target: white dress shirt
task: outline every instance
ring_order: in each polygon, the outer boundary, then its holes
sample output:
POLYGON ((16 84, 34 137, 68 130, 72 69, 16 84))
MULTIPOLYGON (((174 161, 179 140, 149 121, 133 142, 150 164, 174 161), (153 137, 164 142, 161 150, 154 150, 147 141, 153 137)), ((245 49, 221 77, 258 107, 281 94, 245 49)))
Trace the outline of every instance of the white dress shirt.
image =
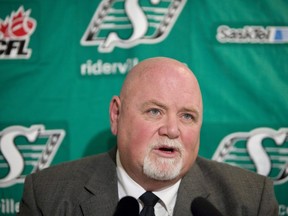
MULTIPOLYGON (((138 200, 140 208, 140 212, 142 210, 143 206, 143 204, 139 198, 142 194, 146 192, 141 186, 137 183, 127 174, 122 165, 120 160, 118 151, 117 150, 116 160, 117 166, 118 186, 118 190, 119 200, 122 198, 126 196, 131 196, 138 200)), ((155 215, 158 216, 172 216, 175 204, 176 203, 177 193, 181 180, 178 181, 178 182, 171 186, 162 190, 156 191, 152 191, 155 195, 159 197, 160 199, 154 208, 155 210, 155 215)))

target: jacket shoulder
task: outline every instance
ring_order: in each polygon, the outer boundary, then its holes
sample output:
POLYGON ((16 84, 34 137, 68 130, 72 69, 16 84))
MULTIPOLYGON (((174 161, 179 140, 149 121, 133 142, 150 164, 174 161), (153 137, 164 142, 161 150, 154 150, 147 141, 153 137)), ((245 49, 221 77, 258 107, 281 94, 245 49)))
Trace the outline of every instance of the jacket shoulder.
MULTIPOLYGON (((31 212, 37 212, 37 215, 41 213, 49 215, 81 215, 82 207, 86 206, 85 211, 89 211, 91 209, 90 200, 97 199, 103 200, 102 195, 110 198, 111 194, 116 193, 117 184, 116 183, 116 167, 114 157, 108 153, 104 153, 99 155, 87 157, 82 159, 64 163, 50 167, 33 174, 28 175, 25 180, 23 198, 22 198, 20 210, 23 214, 19 215, 35 215, 31 212)), ((117 203, 117 200, 113 202, 117 203)))
POLYGON ((248 178, 254 179, 257 181, 266 179, 268 177, 263 176, 251 171, 235 166, 225 163, 206 159, 202 157, 198 157, 196 162, 204 173, 208 174, 223 175, 233 174, 233 176, 240 176, 244 178, 248 178))
POLYGON ((48 181, 51 180, 51 181, 64 180, 74 180, 72 179, 79 180, 85 180, 85 178, 89 177, 92 173, 100 169, 100 170, 103 169, 103 165, 111 163, 111 158, 109 161, 109 156, 107 153, 103 153, 95 156, 91 156, 80 159, 74 161, 64 162, 63 163, 46 168, 38 172, 32 174, 34 180, 48 181))
POLYGON ((206 159, 199 157, 196 163, 200 168, 205 180, 205 185, 210 194, 210 200, 222 209, 238 212, 246 213, 249 215, 258 215, 258 212, 264 211, 265 215, 274 215, 277 210, 277 203, 275 196, 272 180, 266 177, 245 169, 227 164, 206 159), (266 214, 270 210, 275 212, 272 214, 266 214))

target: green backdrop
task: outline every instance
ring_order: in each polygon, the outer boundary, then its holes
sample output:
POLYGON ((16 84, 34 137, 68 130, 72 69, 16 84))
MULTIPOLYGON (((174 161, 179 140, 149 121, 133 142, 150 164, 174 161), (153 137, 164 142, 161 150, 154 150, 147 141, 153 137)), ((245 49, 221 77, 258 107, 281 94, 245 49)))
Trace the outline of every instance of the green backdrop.
POLYGON ((0 0, 0 215, 14 215, 19 207, 25 175, 51 165, 106 151, 115 144, 115 138, 110 134, 108 110, 110 100, 113 95, 118 94, 125 76, 131 67, 146 58, 158 56, 172 57, 187 64, 194 72, 199 80, 203 94, 204 106, 204 120, 201 135, 200 156, 242 167, 269 177, 274 181, 276 195, 279 202, 279 215, 288 215, 288 73, 288 0, 259 1, 241 0, 150 0, 114 0, 87 0, 83 1, 71 0, 50 1, 46 0, 0 0))

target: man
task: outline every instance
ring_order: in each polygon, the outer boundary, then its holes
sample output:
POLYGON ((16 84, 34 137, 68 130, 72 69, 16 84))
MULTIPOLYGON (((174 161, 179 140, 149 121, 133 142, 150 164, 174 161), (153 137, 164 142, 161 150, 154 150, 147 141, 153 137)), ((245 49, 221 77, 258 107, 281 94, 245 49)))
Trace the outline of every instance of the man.
POLYGON ((26 178, 23 198, 20 207, 20 215, 88 215, 111 216, 115 211, 118 201, 125 196, 135 197, 139 202, 140 210, 147 208, 140 196, 147 191, 151 191, 157 196, 153 210, 156 216, 165 216, 169 215, 182 216, 192 215, 190 208, 192 201, 198 197, 203 197, 224 215, 277 216, 278 206, 274 194, 272 182, 264 177, 238 168, 197 157, 200 139, 200 131, 202 123, 202 101, 201 92, 197 80, 191 71, 184 64, 172 59, 159 57, 145 60, 134 67, 129 73, 123 85, 120 95, 112 98, 110 106, 110 120, 112 133, 117 136, 117 148, 107 153, 56 166, 31 175, 26 178))

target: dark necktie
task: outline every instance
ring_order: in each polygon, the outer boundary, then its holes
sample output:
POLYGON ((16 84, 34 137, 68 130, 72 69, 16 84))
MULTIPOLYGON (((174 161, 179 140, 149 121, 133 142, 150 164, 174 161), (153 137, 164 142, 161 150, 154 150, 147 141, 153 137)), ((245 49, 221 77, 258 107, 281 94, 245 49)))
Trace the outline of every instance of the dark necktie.
POLYGON ((138 198, 144 203, 144 206, 141 212, 140 211, 140 216, 155 216, 154 211, 154 207, 156 203, 157 203, 159 199, 156 195, 149 191, 147 191, 138 198))

